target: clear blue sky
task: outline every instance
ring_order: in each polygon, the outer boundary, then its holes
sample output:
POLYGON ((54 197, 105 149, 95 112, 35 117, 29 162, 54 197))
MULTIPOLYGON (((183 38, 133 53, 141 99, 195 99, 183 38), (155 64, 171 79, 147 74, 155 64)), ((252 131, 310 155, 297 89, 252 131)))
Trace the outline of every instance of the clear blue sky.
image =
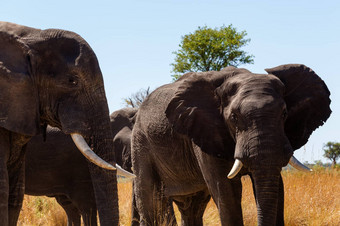
POLYGON ((153 89, 171 81, 171 64, 175 58, 172 52, 177 50, 182 36, 196 30, 198 26, 218 27, 231 24, 240 31, 246 30, 251 41, 245 50, 255 56, 255 61, 253 65, 241 65, 254 72, 264 73, 263 69, 289 63, 302 63, 313 69, 326 83, 331 92, 333 113, 325 125, 314 132, 306 146, 295 152, 295 156, 299 158, 302 162, 320 160, 327 162, 322 156, 323 152, 323 144, 329 141, 340 141, 339 127, 340 123, 340 71, 337 67, 340 63, 340 1, 287 0, 282 1, 264 0, 231 0, 128 0, 84 1, 64 0, 52 1, 22 0, 18 1, 2 0, 0 10, 0 20, 7 21, 43 29, 50 28, 60 28, 76 32, 87 40, 96 53, 104 76, 106 92, 111 112, 125 106, 122 99, 141 89, 149 87, 153 89))

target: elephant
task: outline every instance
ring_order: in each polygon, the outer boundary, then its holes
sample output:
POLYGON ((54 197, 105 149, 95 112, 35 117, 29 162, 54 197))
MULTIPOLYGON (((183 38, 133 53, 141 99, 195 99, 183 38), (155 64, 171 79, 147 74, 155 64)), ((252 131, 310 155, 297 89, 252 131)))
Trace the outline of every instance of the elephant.
POLYGON ((176 203, 181 214, 182 225, 202 225, 202 215, 211 196, 218 209, 222 225, 243 225, 241 204, 242 186, 240 179, 242 175, 250 174, 257 207, 258 225, 284 225, 284 188, 280 170, 289 163, 297 168, 309 170, 293 156, 293 152, 306 143, 311 133, 325 122, 331 114, 330 103, 330 93, 325 83, 312 69, 300 64, 287 64, 265 70, 269 74, 255 74, 244 68, 227 67, 219 71, 197 72, 186 73, 174 83, 163 85, 151 93, 139 108, 132 134, 132 164, 136 177, 134 181, 134 192, 141 225, 159 225, 158 214, 163 214, 165 204, 170 198, 176 203))
MULTIPOLYGON (((91 177, 86 159, 77 149, 70 136, 65 134, 57 128, 51 127, 47 127, 47 139, 44 143, 42 135, 34 136, 28 143, 26 148, 25 167, 25 194, 36 196, 44 196, 55 197, 57 201, 63 208, 66 212, 69 226, 80 226, 80 219, 81 215, 85 226, 92 226, 97 225, 97 208, 91 177)), ((110 116, 110 121, 113 137, 113 141, 116 163, 123 167, 127 171, 131 172, 131 148, 130 144, 132 129, 137 108, 125 108, 113 112, 110 116)))
POLYGON ((94 191, 101 225, 118 225, 119 220, 116 173, 121 174, 127 173, 116 165, 113 149, 113 138, 111 130, 107 100, 105 94, 103 79, 97 58, 94 52, 86 41, 76 33, 59 29, 50 29, 42 30, 7 22, 0 22, 0 204, 0 225, 16 225, 22 204, 24 193, 24 170, 25 148, 29 140, 34 136, 41 133, 46 135, 47 124, 59 128, 66 134, 70 135, 78 148, 89 161, 89 169, 94 186, 94 191))

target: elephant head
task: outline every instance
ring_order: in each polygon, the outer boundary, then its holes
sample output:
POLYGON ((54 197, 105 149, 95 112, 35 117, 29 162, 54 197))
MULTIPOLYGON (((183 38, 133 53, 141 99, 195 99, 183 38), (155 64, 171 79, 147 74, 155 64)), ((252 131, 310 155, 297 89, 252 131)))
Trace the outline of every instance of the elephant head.
POLYGON ((132 131, 135 121, 136 116, 138 109, 136 108, 124 108, 111 113, 110 117, 112 132, 114 137, 114 141, 113 139, 115 153, 117 164, 121 165, 123 169, 132 172, 131 151, 131 139, 132 131))
POLYGON ((218 72, 192 73, 185 74, 179 81, 179 86, 166 111, 167 116, 175 131, 188 135, 201 150, 211 155, 231 161, 236 160, 233 168, 228 177, 233 178, 243 166, 253 177, 254 187, 257 204, 259 225, 275 225, 279 199, 280 179, 280 172, 282 167, 287 165, 290 159, 294 160, 293 152, 305 144, 313 131, 324 123, 330 115, 330 94, 324 82, 309 68, 303 65, 289 64, 265 70, 270 74, 254 74, 247 70, 228 67, 218 72), (235 147, 233 151, 229 149, 235 147))
POLYGON ((89 160, 110 170, 106 170, 89 163, 91 175, 94 182, 94 187, 101 224, 106 225, 118 224, 118 211, 115 164, 115 158, 113 150, 112 135, 108 108, 101 71, 95 54, 87 42, 81 37, 73 32, 56 29, 41 30, 10 23, 0 22, 0 127, 16 133, 32 136, 40 133, 47 124, 60 128, 65 134, 70 134, 77 146, 89 160))

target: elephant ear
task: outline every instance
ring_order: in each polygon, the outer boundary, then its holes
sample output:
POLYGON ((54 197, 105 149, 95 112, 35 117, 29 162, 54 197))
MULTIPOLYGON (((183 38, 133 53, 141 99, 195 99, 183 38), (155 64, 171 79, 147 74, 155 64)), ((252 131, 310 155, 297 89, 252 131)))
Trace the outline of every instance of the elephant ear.
POLYGON ((321 78, 312 70, 304 65, 296 64, 288 64, 269 69, 266 69, 267 72, 278 77, 285 85, 285 100, 288 112, 288 117, 285 124, 285 132, 294 150, 298 149, 306 143, 314 130, 323 125, 330 115, 331 114, 330 105, 330 93, 327 87, 321 78))
POLYGON ((203 151, 213 156, 223 158, 232 157, 233 153, 229 153, 230 157, 224 150, 226 143, 231 142, 231 136, 228 140, 229 136, 223 118, 220 112, 220 101, 215 92, 216 88, 213 81, 205 78, 199 74, 192 73, 192 74, 184 79, 178 81, 179 85, 175 94, 168 105, 165 113, 174 131, 187 136, 203 151))
POLYGON ((39 133, 39 122, 38 99, 36 90, 33 84, 33 79, 31 75, 31 59, 28 47, 15 36, 4 32, 0 32, 0 113, 0 126, 6 129, 20 134, 31 135, 35 135, 39 133))

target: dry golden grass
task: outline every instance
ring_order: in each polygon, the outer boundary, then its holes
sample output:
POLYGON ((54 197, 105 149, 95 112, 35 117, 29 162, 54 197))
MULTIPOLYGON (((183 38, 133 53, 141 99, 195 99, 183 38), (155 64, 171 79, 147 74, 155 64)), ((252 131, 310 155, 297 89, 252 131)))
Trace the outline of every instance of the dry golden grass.
POLYGON ((132 183, 118 183, 119 206, 119 210, 120 216, 119 214, 120 220, 120 225, 125 226, 131 225, 130 224, 131 219, 132 193, 132 183))
POLYGON ((328 225, 340 225, 340 170, 335 170, 314 169, 317 171, 309 174, 297 172, 293 173, 284 172, 285 198, 285 221, 287 225, 309 225, 313 226, 328 225))
MULTIPOLYGON (((313 173, 305 173, 294 171, 285 171, 282 173, 283 177, 285 193, 285 224, 291 226, 299 226, 306 225, 310 226, 333 225, 340 225, 340 171, 336 169, 321 169, 315 168, 313 173)), ((254 200, 250 179, 246 177, 243 180, 243 198, 242 203, 245 225, 256 225, 257 218, 256 213, 256 206, 254 200)))
MULTIPOLYGON (((324 225, 340 225, 340 170, 335 169, 331 170, 317 169, 311 173, 304 173, 293 171, 288 172, 286 171, 282 173, 285 187, 285 221, 286 225, 294 226, 301 225, 315 226, 324 225)), ((63 211, 53 199, 41 197, 26 196, 24 202, 24 206, 19 219, 19 225, 46 225, 50 226, 55 225, 66 225, 66 216, 63 211)), ((257 220, 255 203, 250 180, 247 176, 242 179, 243 187, 243 196, 242 205, 245 225, 256 225, 257 220)), ((118 183, 119 194, 120 224, 124 226, 130 225, 131 213, 131 183, 118 183)), ((214 203, 210 201, 204 215, 204 224, 211 226, 220 225, 218 212, 214 203)), ((176 218, 181 218, 175 206, 176 218)))
POLYGON ((24 199, 23 207, 20 214, 18 224, 20 226, 63 226, 67 225, 67 219, 66 215, 64 211, 54 199, 40 196, 41 197, 31 196, 26 195, 24 199))

